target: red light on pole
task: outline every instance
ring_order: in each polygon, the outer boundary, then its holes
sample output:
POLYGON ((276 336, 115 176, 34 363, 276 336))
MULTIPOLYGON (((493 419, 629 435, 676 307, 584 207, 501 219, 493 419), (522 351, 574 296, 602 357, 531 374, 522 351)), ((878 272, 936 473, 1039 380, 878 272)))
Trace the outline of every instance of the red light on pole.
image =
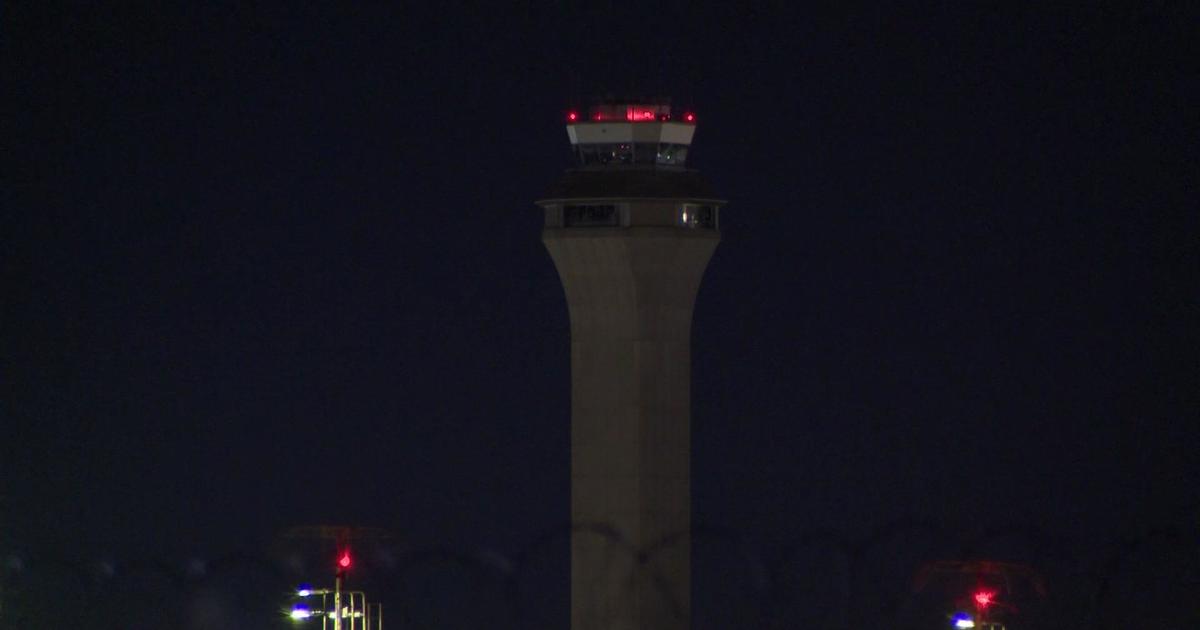
POLYGON ((344 551, 339 558, 337 563, 340 569, 345 569, 351 568, 352 561, 351 557, 348 551, 344 551))
POLYGON ((567 114, 567 120, 571 122, 575 122, 578 118, 578 114, 576 112, 572 111, 567 114))
POLYGON ((694 113, 689 112, 684 114, 684 120, 687 122, 695 122, 695 117, 694 113))
POLYGON ((979 608, 985 608, 995 602, 994 601, 995 592, 982 590, 976 592, 973 597, 975 602, 979 608))

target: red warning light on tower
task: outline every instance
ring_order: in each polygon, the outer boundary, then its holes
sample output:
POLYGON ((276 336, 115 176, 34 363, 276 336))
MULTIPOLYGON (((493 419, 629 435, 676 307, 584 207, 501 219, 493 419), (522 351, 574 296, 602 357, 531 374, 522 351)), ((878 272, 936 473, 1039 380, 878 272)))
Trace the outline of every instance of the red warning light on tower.
POLYGON ((349 551, 343 551, 339 557, 337 563, 339 568, 344 570, 351 567, 352 561, 349 551))
POLYGON ((981 590, 974 594, 973 599, 979 608, 985 608, 993 603, 995 594, 993 591, 981 590))

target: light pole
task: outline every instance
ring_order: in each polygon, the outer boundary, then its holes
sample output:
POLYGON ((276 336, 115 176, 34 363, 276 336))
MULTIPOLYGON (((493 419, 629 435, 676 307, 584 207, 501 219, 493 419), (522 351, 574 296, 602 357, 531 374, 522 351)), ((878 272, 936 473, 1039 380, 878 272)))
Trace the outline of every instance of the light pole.
MULTIPOLYGON (((341 608, 340 594, 345 581, 345 571, 351 567, 352 558, 348 550, 351 540, 379 540, 389 538, 387 531, 376 528, 343 526, 335 525, 309 525, 289 528, 281 537, 289 539, 316 539, 333 541, 337 554, 335 564, 335 586, 329 593, 334 595, 335 605, 341 608)), ((339 616, 335 616, 334 630, 342 630, 339 616)))
POLYGON ((352 562, 351 557, 348 550, 343 550, 340 555, 337 561, 337 569, 335 573, 334 606, 336 613, 334 619, 334 630, 341 630, 341 619, 342 615, 341 596, 341 589, 346 570, 351 566, 352 562))

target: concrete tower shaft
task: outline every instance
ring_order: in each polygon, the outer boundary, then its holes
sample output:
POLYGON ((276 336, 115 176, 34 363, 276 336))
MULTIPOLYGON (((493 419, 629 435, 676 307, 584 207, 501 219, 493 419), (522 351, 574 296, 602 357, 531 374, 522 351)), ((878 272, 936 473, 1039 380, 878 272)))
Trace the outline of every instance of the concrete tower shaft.
POLYGON ((679 234, 669 228, 630 228, 628 234, 582 235, 573 230, 547 230, 544 239, 566 288, 571 322, 572 418, 572 522, 582 530, 598 528, 595 532, 579 531, 572 540, 573 629, 652 628, 685 628, 690 602, 690 338, 693 301, 705 268, 718 241, 714 233, 679 234), (638 566, 637 554, 659 548, 644 566, 638 566), (608 538, 606 528, 620 540, 608 538))
POLYGON ((543 240, 560 274, 569 306, 571 331, 572 419, 571 430, 572 630, 687 630, 690 616, 690 349, 693 304, 706 267, 719 241, 717 214, 720 204, 697 174, 683 166, 693 129, 662 128, 671 114, 662 106, 608 104, 612 116, 633 112, 614 124, 592 113, 585 122, 569 115, 568 133, 580 162, 539 203, 546 212, 543 240))

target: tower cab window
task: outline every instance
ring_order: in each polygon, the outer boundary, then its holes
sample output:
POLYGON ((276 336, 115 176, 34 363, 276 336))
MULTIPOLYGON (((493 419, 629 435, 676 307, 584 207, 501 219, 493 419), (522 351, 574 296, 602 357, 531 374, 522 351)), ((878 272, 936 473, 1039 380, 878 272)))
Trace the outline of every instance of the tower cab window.
POLYGON ((578 163, 583 166, 606 165, 628 165, 632 164, 649 165, 683 166, 687 159, 688 145, 664 143, 614 143, 612 144, 579 144, 575 149, 578 163))
POLYGON ((664 143, 658 145, 657 149, 656 160, 657 164, 682 166, 686 161, 688 149, 686 145, 664 143))
POLYGON ((689 228, 698 229, 717 229, 717 209, 713 206, 693 204, 683 204, 679 206, 678 215, 678 225, 689 228))
POLYGON ((620 214, 616 205, 564 205, 563 210, 563 226, 568 227, 612 227, 620 225, 620 214))
POLYGON ((634 152, 633 145, 625 143, 616 144, 580 144, 577 150, 580 164, 586 166, 590 165, 627 164, 634 164, 634 152))

